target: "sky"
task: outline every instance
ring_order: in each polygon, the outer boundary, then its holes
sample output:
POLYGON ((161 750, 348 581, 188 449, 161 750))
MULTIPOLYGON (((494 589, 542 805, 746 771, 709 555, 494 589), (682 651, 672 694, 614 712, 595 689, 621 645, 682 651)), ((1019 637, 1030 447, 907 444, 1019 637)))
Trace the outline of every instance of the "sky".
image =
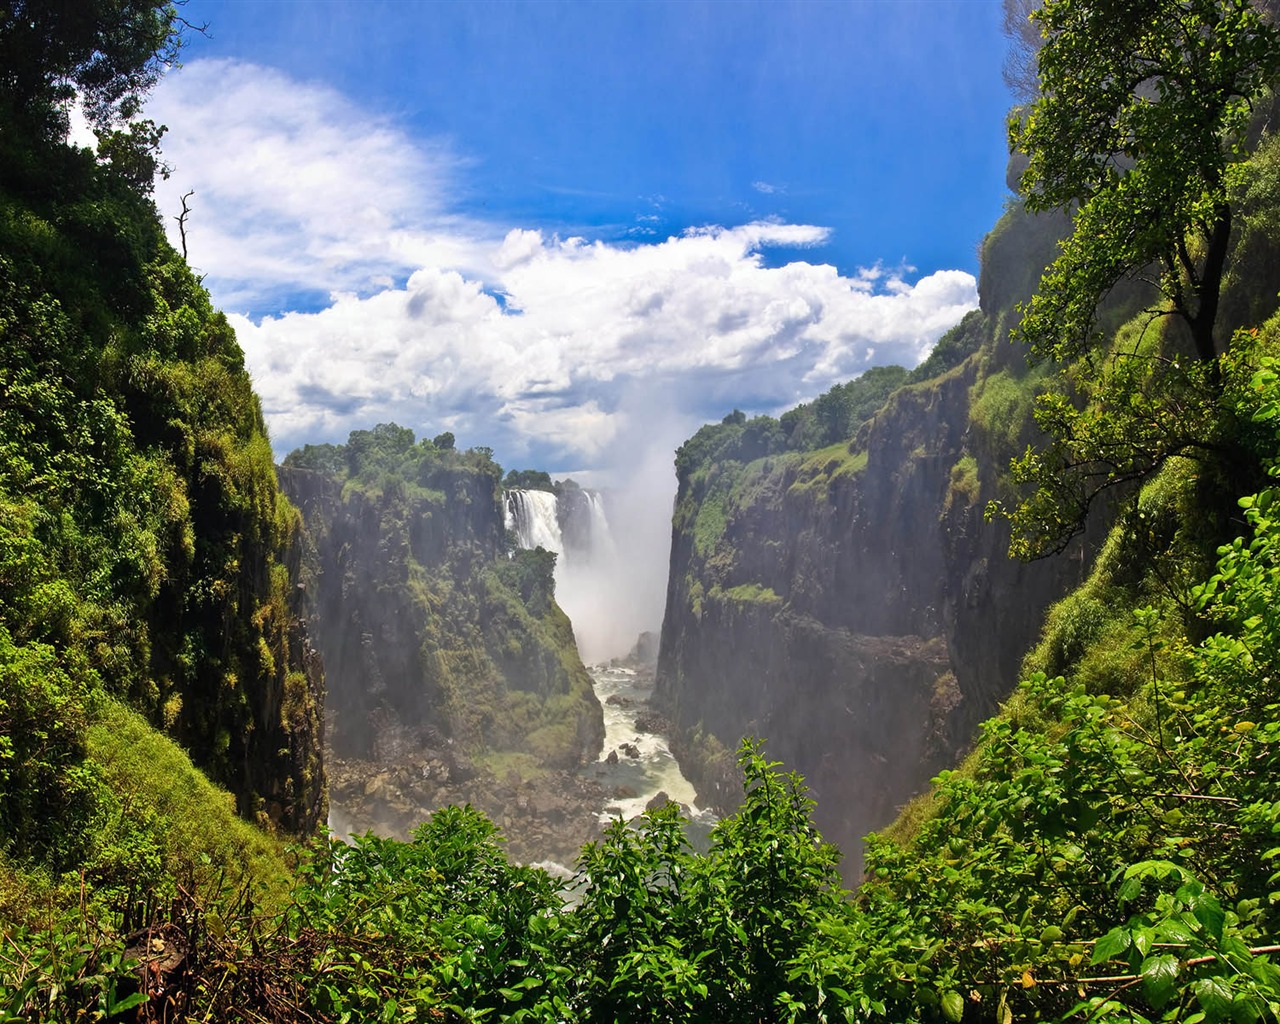
POLYGON ((393 420, 427 437, 452 430, 461 446, 488 445, 504 468, 537 468, 605 484, 644 465, 669 478, 673 449, 697 427, 734 409, 777 414, 878 363, 914 365, 976 301, 977 246, 1006 201, 1001 5, 990 0, 565 3, 189 0, 182 17, 207 27, 152 93, 146 114, 169 128, 162 147, 172 175, 155 190, 171 239, 180 246, 176 217, 188 192, 187 255, 238 332, 279 459, 301 443, 344 442, 349 431, 393 420))

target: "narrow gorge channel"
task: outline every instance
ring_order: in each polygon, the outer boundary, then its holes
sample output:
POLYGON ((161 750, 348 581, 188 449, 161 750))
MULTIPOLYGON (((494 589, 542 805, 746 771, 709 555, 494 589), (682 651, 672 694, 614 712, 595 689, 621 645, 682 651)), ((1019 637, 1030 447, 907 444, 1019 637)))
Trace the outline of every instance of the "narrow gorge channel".
POLYGON ((588 666, 604 716, 605 736, 599 759, 581 769, 579 774, 589 785, 599 787, 602 799, 596 814, 602 827, 618 817, 627 821, 668 800, 679 803, 689 823, 690 838, 697 845, 718 819, 712 811, 697 807, 695 787, 684 775, 669 745, 669 723, 651 709, 657 657, 657 635, 642 632, 627 655, 602 658, 616 632, 590 613, 618 604, 616 588, 627 585, 618 557, 619 546, 611 532, 602 494, 562 484, 558 493, 516 489, 506 493, 506 524, 523 548, 542 547, 557 554, 556 597, 574 623, 580 651, 588 666), (615 587, 612 602, 601 602, 601 586, 615 587))
POLYGON ((370 758, 344 757, 329 750, 330 830, 343 837, 367 832, 404 839, 439 806, 469 803, 484 812, 501 830, 513 860, 541 866, 564 877, 571 873, 584 843, 597 839, 614 818, 628 820, 666 799, 679 803, 690 822, 690 841, 700 844, 717 818, 697 806, 694 786, 683 774, 669 746, 668 722, 650 708, 657 658, 657 636, 647 632, 623 644, 608 611, 627 604, 627 573, 621 569, 601 494, 566 484, 558 491, 511 489, 503 495, 504 524, 523 549, 541 548, 556 554, 555 598, 574 623, 575 636, 603 713, 604 739, 597 758, 574 768, 533 767, 519 755, 478 760, 468 757, 448 735, 428 727, 411 730, 416 740, 397 744, 390 734, 381 738, 370 758))

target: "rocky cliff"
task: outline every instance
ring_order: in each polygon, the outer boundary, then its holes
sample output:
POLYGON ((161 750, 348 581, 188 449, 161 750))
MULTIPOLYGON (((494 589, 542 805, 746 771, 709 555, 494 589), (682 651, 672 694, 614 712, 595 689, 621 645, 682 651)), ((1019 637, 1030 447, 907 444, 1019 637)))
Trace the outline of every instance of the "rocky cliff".
MULTIPOLYGON (((861 835, 892 820, 898 808, 963 749, 977 723, 991 714, 1015 682, 1022 653, 1037 635, 1046 606, 1082 580, 1088 560, 1082 543, 1061 558, 1027 565, 1007 558, 1007 529, 984 522, 984 505, 1006 489, 1002 466, 1034 436, 1030 413, 1035 377, 1007 342, 1010 305, 1027 294, 1035 279, 1035 260, 1050 255, 1059 225, 1013 211, 987 241, 983 265, 1016 268, 999 282, 982 281, 983 306, 940 341, 934 356, 870 414, 846 424, 853 436, 816 450, 795 450, 768 419, 729 418, 686 443, 677 458, 679 481, 656 698, 679 732, 680 757, 703 797, 727 809, 737 795, 729 753, 742 735, 765 737, 770 755, 805 775, 818 801, 817 818, 825 834, 848 854, 846 874, 857 875, 861 835)), ((783 433, 798 434, 790 414, 782 418, 783 433)), ((857 395, 841 394, 846 409, 857 395)))
POLYGON ((554 602, 553 559, 544 552, 511 552, 503 520, 499 468, 484 450, 457 451, 425 440, 415 443, 411 432, 387 424, 370 431, 355 431, 346 446, 310 446, 289 456, 280 470, 282 485, 303 511, 312 548, 315 632, 327 671, 329 742, 337 758, 387 764, 430 756, 442 762, 442 781, 457 780, 483 769, 571 768, 597 755, 603 738, 602 714, 576 650, 571 624, 554 602))

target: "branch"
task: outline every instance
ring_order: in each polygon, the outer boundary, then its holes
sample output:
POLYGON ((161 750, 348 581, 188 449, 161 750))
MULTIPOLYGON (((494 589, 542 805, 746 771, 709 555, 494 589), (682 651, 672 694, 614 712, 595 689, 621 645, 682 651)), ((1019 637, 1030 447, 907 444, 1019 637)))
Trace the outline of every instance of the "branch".
POLYGON ((181 197, 182 207, 182 213, 175 218, 178 223, 180 235, 183 259, 186 261, 188 257, 186 227, 186 221, 188 216, 191 211, 188 205, 188 199, 194 195, 195 189, 189 191, 181 197))
MULTIPOLYGON (((1120 983, 1141 980, 1141 975, 1128 974, 1123 975, 1100 977, 1090 977, 1075 979, 1064 979, 1058 983, 1069 984, 1074 983, 1083 984, 1120 983)), ((1190 968, 1210 963, 1222 958, 1218 955, 1210 955, 1190 959, 1181 963, 1183 967, 1190 968)), ((1280 945, 1272 945, 1249 948, 1248 952, 1252 955, 1259 955, 1280 952, 1280 945)))

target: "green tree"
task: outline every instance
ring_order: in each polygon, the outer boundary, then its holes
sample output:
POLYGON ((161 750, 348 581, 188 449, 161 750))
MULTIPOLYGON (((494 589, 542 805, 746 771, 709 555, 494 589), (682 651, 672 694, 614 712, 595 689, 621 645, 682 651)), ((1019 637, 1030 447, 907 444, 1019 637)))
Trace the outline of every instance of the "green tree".
POLYGON ((1029 158, 1021 183, 1028 207, 1036 213, 1075 205, 1074 229, 1025 312, 1020 332, 1036 354, 1064 361, 1084 353, 1097 342, 1098 305, 1124 276, 1150 274, 1173 315, 1186 323, 1198 358, 1212 361, 1226 345, 1214 332, 1232 222, 1229 186, 1233 167, 1243 159, 1253 101, 1280 73, 1280 36, 1247 0, 1127 0, 1048 0, 1035 15, 1045 37, 1037 58, 1041 93, 1025 115, 1015 114, 1010 125, 1010 144, 1029 158))
POLYGON ((1015 336, 1028 344, 1033 360, 1055 360, 1061 375, 1037 403, 1036 418, 1048 441, 1012 464, 1014 480, 1035 488, 1013 513, 1013 553, 1028 559, 1061 551, 1082 529, 1095 498, 1117 485, 1143 480, 1174 455, 1204 456, 1230 468, 1235 460, 1230 418, 1221 413, 1222 357, 1229 349, 1229 332, 1219 316, 1223 284, 1233 244, 1233 210, 1246 164, 1256 103, 1280 73, 1280 34, 1248 0, 1048 0, 1032 16, 1043 34, 1037 57, 1039 96, 1010 120, 1010 145, 1028 159, 1020 182, 1029 211, 1072 210, 1073 228, 1022 314, 1015 336), (1118 339, 1101 316, 1107 301, 1133 312, 1135 294, 1149 307, 1141 327, 1118 339))
POLYGON ((6 122, 32 128, 50 142, 64 138, 67 127, 66 103, 78 93, 91 123, 100 131, 135 116, 146 93, 166 67, 174 65, 181 43, 182 22, 171 0, 0 0, 0 104, 6 122))

